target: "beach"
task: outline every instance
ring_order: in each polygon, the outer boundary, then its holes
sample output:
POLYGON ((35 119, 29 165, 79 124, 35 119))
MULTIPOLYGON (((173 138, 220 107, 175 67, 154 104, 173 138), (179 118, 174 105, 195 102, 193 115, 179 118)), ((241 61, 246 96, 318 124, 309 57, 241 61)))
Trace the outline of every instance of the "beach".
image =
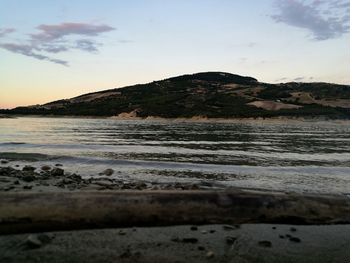
POLYGON ((47 232, 40 238, 47 241, 39 245, 32 244, 31 240, 37 238, 38 234, 26 234, 7 236, 0 236, 0 261, 5 262, 131 262, 173 262, 240 262, 244 263, 249 262, 263 263, 274 262, 288 263, 293 262, 324 263, 328 262, 339 263, 347 262, 350 257, 350 238, 348 234, 350 230, 350 225, 322 226, 302 226, 255 224, 245 224, 238 227, 230 227, 225 225, 181 226, 148 228, 133 228, 90 230, 63 232, 47 232))
POLYGON ((1 119, 0 128, 0 160, 9 160, 10 164, 1 164, 21 170, 26 166, 34 166, 38 173, 43 166, 55 167, 60 163, 66 173, 81 175, 82 179, 96 178, 101 179, 101 174, 107 169, 113 169, 114 173, 107 178, 127 182, 143 182, 147 184, 207 184, 222 188, 232 187, 245 188, 255 188, 264 190, 315 193, 349 193, 350 156, 349 152, 350 128, 349 122, 335 121, 312 121, 308 122, 294 121, 237 121, 230 123, 208 122, 175 122, 171 120, 116 120, 103 118, 97 119, 76 118, 38 117, 31 116, 12 119, 1 119))
MULTIPOLYGON (((84 227, 83 221, 79 221, 83 229, 71 227, 63 231, 53 230, 58 226, 48 224, 36 227, 31 231, 16 228, 16 217, 21 226, 35 224, 36 211, 35 204, 44 209, 36 216, 49 218, 53 211, 58 220, 72 220, 75 212, 68 212, 69 216, 64 216, 60 219, 60 205, 64 209, 77 206, 74 202, 65 202, 64 197, 75 198, 76 194, 85 196, 78 203, 101 196, 124 196, 137 194, 140 198, 154 194, 174 194, 181 197, 181 193, 197 193, 204 196, 206 192, 225 193, 228 189, 222 189, 206 184, 150 184, 139 182, 124 182, 110 178, 110 175, 102 174, 95 178, 85 179, 76 174, 66 173, 60 163, 53 167, 45 166, 38 168, 26 166, 20 170, 10 167, 9 161, 1 160, 9 166, 0 169, 1 188, 0 193, 2 200, 7 203, 0 206, 0 213, 3 218, 0 239, 0 261, 5 262, 82 262, 154 262, 318 262, 346 262, 350 257, 350 249, 349 223, 320 225, 305 225, 292 218, 283 220, 283 224, 276 223, 270 224, 264 223, 270 214, 254 219, 257 223, 223 224, 188 224, 182 225, 170 224, 163 226, 155 226, 160 223, 155 221, 145 228, 135 222, 135 226, 106 228, 99 226, 99 218, 104 218, 103 213, 98 213, 95 222, 84 227), (22 219, 28 217, 15 215, 17 204, 19 213, 29 213, 34 206, 33 217, 26 223, 22 219), (25 198, 30 197, 21 203, 4 201, 8 198, 25 198), (5 211, 13 211, 11 221, 4 220, 5 211), (56 196, 63 201, 58 201, 54 210, 46 210, 45 206, 55 207, 55 198, 50 196, 56 196), (36 201, 38 195, 42 205, 36 201)), ((261 200, 268 200, 269 205, 273 207, 274 203, 271 197, 278 197, 281 193, 246 190, 257 196, 261 195, 261 200), (269 199, 263 196, 267 194, 269 199)), ((237 202, 236 206, 242 214, 237 214, 232 218, 245 218, 244 210, 240 210, 242 205, 237 202)), ((131 207, 132 213, 139 214, 139 218, 148 217, 145 213, 131 207)), ((325 211, 324 203, 310 209, 314 211, 325 211)), ((107 203, 101 206, 112 212, 114 206, 107 203)), ((349 220, 348 206, 342 216, 349 220)), ((121 208, 128 206, 128 201, 121 200, 121 208)), ((323 195, 313 195, 311 200, 321 199, 323 195)), ((97 206, 87 205, 94 211, 99 211, 97 206)), ((227 206, 225 197, 219 204, 227 206)), ((78 215, 85 209, 81 206, 83 210, 75 210, 78 215)), ((332 203, 330 198, 330 204, 336 206, 337 202, 332 203)), ((304 217, 295 210, 297 216, 304 217)), ((115 197, 117 206, 119 198, 115 197)), ((240 193, 243 189, 235 189, 240 193)), ((259 206, 255 212, 259 213, 259 206)), ((119 218, 118 213, 113 216, 119 218)), ((272 210, 279 211, 277 207, 272 210)), ((314 218, 319 218, 316 213, 314 218)), ((135 200, 134 196, 129 200, 135 200)), ((201 202, 206 203, 205 198, 201 202)), ((300 198, 300 202, 306 201, 300 198)), ((214 208, 212 214, 216 213, 214 208)))
POLYGON ((350 0, 201 1, 197 0, 77 1, 68 0, 42 1, 0 0, 0 69, 0 263, 116 263, 350 263, 350 51, 350 0))
POLYGON ((132 180, 122 180, 111 177, 112 169, 107 169, 97 177, 83 178, 79 174, 66 173, 59 163, 57 167, 43 166, 36 171, 34 166, 25 165, 22 170, 16 169, 10 166, 4 167, 0 167, 0 191, 11 192, 20 192, 24 191, 43 192, 80 191, 92 191, 115 190, 195 190, 212 188, 215 189, 219 188, 215 184, 205 183, 163 183, 147 182, 132 180))
POLYGON ((345 262, 349 257, 349 179, 348 124, 341 122, 259 121, 238 121, 227 123, 204 121, 128 120, 63 118, 32 118, 2 119, 1 133, 0 172, 1 218, 0 255, 1 262, 155 262, 345 262))

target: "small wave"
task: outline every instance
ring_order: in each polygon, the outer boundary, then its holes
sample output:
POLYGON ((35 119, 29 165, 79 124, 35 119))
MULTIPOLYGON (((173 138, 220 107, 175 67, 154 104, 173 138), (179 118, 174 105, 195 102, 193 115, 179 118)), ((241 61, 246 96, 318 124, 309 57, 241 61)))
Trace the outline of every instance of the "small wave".
POLYGON ((17 161, 41 161, 50 160, 58 158, 57 156, 52 156, 44 154, 36 153, 26 153, 8 152, 0 152, 0 159, 5 159, 17 161))
POLYGON ((7 142, 3 143, 0 143, 0 145, 4 146, 15 145, 23 145, 27 143, 24 142, 7 142))

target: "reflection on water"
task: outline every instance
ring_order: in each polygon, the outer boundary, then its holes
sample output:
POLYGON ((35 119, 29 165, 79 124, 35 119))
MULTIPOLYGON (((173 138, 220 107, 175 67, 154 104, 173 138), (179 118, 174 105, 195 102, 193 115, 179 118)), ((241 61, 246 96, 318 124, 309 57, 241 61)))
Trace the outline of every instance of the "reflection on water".
POLYGON ((118 176, 133 177, 150 180, 215 180, 223 184, 236 186, 309 191, 350 192, 350 122, 267 122, 198 123, 161 121, 125 121, 105 119, 51 118, 20 118, 16 119, 0 119, 0 152, 39 153, 58 156, 68 169, 79 167, 79 174, 94 175, 107 166, 120 172, 118 176))

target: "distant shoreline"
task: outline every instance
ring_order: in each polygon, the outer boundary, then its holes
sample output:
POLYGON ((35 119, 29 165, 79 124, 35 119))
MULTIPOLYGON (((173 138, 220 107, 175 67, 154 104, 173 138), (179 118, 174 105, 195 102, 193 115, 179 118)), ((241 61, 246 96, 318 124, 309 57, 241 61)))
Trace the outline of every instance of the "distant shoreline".
POLYGON ((137 117, 130 117, 108 116, 89 116, 81 115, 83 116, 71 115, 0 115, 0 119, 27 118, 60 118, 83 119, 107 119, 119 121, 152 121, 171 122, 178 123, 184 122, 215 123, 222 123, 257 122, 264 122, 268 123, 273 122, 344 122, 346 123, 350 121, 350 119, 330 118, 322 118, 318 117, 314 118, 292 117, 281 116, 277 117, 271 117, 267 118, 263 117, 239 118, 211 118, 200 116, 186 117, 170 118, 166 118, 157 116, 137 117))

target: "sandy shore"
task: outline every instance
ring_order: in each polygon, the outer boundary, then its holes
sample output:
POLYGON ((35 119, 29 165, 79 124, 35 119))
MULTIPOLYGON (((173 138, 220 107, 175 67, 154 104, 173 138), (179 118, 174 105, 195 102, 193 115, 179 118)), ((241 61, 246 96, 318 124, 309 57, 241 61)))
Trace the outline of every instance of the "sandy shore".
POLYGON ((118 121, 134 121, 157 122, 170 122, 179 123, 184 122, 193 123, 289 123, 312 122, 327 122, 325 123, 333 122, 345 124, 350 124, 350 119, 333 119, 325 117, 291 117, 287 116, 267 117, 231 118, 209 118, 205 116, 182 117, 174 118, 165 118, 157 116, 138 117, 130 116, 85 116, 63 115, 2 115, 0 118, 57 118, 90 119, 108 119, 118 121))
POLYGON ((259 263, 270 262, 278 262, 339 263, 350 262, 350 225, 328 226, 302 226, 280 225, 248 224, 237 226, 211 225, 197 226, 183 226, 148 228, 135 228, 53 232, 41 234, 26 234, 7 236, 0 236, 0 262, 6 262, 153 262, 242 262, 255 262, 259 263))
MULTIPOLYGON (((0 262, 179 262, 282 262, 313 262, 317 263, 330 262, 350 262, 350 225, 324 225, 318 226, 255 224, 243 224, 241 225, 211 225, 195 226, 191 225, 164 227, 143 227, 88 230, 27 234, 5 235, 0 236, 0 262)), ((143 182, 127 182, 111 178, 112 170, 103 171, 98 178, 85 179, 76 174, 66 173, 59 164, 52 167, 40 167, 26 166, 20 170, 10 166, 8 160, 2 160, 2 164, 8 167, 0 167, 0 192, 70 192, 128 190, 138 191, 159 190, 199 190, 212 189, 212 186, 196 184, 155 184, 143 182)))

